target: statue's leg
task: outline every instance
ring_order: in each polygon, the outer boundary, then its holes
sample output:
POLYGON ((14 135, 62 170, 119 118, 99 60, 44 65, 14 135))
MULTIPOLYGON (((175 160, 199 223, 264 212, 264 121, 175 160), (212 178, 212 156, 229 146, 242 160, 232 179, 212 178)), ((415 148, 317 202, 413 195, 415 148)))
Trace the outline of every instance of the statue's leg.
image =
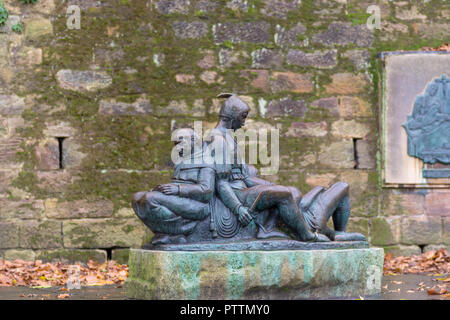
POLYGON ((351 209, 350 202, 350 198, 348 194, 342 198, 332 216, 334 228, 336 231, 340 231, 345 232, 350 215, 351 209))
MULTIPOLYGON (((278 213, 285 224, 296 233, 300 240, 305 241, 310 241, 316 239, 316 235, 308 229, 308 228, 289 188, 282 186, 273 186, 261 185, 241 190, 238 192, 238 196, 245 205, 250 207, 261 193, 261 197, 256 206, 256 210, 259 211, 272 208, 278 208, 278 213)), ((327 241, 326 237, 320 237, 317 241, 327 241)))
POLYGON ((349 187, 347 183, 343 182, 339 182, 334 184, 327 190, 323 192, 318 196, 318 200, 312 205, 316 208, 315 213, 315 217, 321 233, 325 234, 331 239, 337 241, 361 241, 366 240, 362 234, 356 233, 348 233, 345 231, 349 220, 351 208, 350 209, 349 187), (334 230, 330 229, 326 224, 331 216, 333 220, 334 230))
POLYGON ((133 198, 132 205, 138 217, 154 232, 169 234, 189 234, 193 229, 199 220, 206 218, 209 212, 209 205, 191 199, 168 195, 155 191, 135 194, 133 198))
POLYGON ((172 219, 178 216, 191 220, 201 220, 205 218, 209 213, 209 204, 200 202, 192 199, 179 197, 172 195, 166 195, 160 192, 153 191, 151 192, 147 192, 145 196, 145 200, 148 204, 150 208, 155 209, 161 209, 162 214, 161 218, 168 219, 172 219))

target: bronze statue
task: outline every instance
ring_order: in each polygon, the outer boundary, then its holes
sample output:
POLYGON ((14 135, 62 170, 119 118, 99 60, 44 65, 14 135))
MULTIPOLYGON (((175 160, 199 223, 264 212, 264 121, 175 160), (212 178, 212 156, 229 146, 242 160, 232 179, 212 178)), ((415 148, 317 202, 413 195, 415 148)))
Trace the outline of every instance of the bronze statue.
POLYGON ((239 148, 235 138, 229 133, 243 127, 250 108, 247 104, 234 94, 220 94, 219 98, 226 98, 221 108, 217 125, 211 132, 207 144, 194 147, 197 137, 192 129, 185 129, 180 134, 177 145, 177 149, 186 161, 176 164, 172 183, 158 186, 151 192, 140 192, 134 195, 132 205, 139 218, 156 234, 152 241, 153 245, 164 244, 193 243, 280 238, 292 238, 304 242, 360 241, 366 240, 362 234, 345 232, 350 213, 349 186, 343 182, 336 183, 327 190, 322 187, 316 187, 304 196, 294 187, 275 185, 256 176, 257 170, 239 158, 239 148), (332 217, 334 230, 327 227, 327 222, 332 217), (282 227, 287 227, 286 233, 281 231, 282 227))
MULTIPOLYGON (((135 212, 145 225, 155 233, 152 242, 154 244, 177 243, 186 243, 185 236, 191 234, 198 222, 209 216, 209 202, 213 196, 215 185, 215 173, 211 165, 205 164, 201 158, 202 154, 200 147, 200 152, 191 154, 193 160, 200 157, 200 161, 194 161, 193 165, 189 161, 181 162, 176 166, 172 180, 170 184, 159 185, 150 192, 138 192, 133 196, 132 205, 135 212)), ((189 155, 182 154, 184 149, 193 150, 196 139, 194 131, 190 129, 184 129, 179 132, 179 138, 175 141, 176 149, 180 151, 182 157, 188 157, 189 155), (185 148, 188 143, 191 147, 185 148)))

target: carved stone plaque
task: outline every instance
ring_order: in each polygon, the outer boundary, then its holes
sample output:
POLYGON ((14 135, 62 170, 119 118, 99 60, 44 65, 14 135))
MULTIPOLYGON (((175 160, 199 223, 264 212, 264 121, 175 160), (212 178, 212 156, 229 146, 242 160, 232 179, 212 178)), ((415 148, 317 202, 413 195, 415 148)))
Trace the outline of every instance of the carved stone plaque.
MULTIPOLYGON (((423 160, 424 164, 434 164, 438 162, 445 164, 450 164, 450 79, 444 74, 441 78, 437 78, 433 80, 428 84, 424 94, 419 95, 415 100, 412 114, 407 117, 408 121, 403 124, 408 136, 408 154, 423 160)), ((450 178, 450 169, 427 169, 422 170, 423 178, 450 178)))
POLYGON ((446 52, 395 52, 391 53, 383 53, 382 58, 384 65, 382 87, 382 149, 382 169, 384 186, 446 187, 450 187, 450 54, 446 52))

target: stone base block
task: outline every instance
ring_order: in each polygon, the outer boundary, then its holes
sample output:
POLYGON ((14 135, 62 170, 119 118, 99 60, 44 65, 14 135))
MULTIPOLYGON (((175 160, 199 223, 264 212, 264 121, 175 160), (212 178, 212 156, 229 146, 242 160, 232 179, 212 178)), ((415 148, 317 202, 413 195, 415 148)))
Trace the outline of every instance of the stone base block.
POLYGON ((380 294, 384 255, 382 248, 360 248, 358 249, 324 250, 286 250, 264 251, 165 251, 138 249, 131 249, 129 259, 129 277, 126 283, 127 296, 136 299, 181 299, 186 300, 199 299, 295 299, 337 297, 354 297, 380 294))

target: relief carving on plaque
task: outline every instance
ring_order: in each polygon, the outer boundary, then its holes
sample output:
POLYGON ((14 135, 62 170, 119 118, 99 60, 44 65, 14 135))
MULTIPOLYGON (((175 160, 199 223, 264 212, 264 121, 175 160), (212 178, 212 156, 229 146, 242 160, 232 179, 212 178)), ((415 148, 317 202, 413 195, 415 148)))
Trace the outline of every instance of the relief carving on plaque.
POLYGON ((417 96, 415 100, 412 114, 407 116, 407 121, 402 125, 405 129, 408 137, 407 150, 409 155, 423 160, 425 165, 422 174, 424 178, 450 178, 450 146, 450 79, 444 74, 440 78, 436 78, 429 82, 425 90, 425 93, 417 96))

